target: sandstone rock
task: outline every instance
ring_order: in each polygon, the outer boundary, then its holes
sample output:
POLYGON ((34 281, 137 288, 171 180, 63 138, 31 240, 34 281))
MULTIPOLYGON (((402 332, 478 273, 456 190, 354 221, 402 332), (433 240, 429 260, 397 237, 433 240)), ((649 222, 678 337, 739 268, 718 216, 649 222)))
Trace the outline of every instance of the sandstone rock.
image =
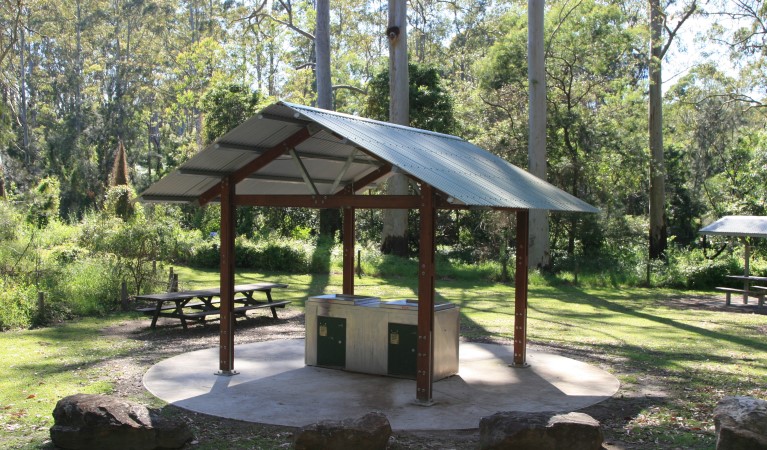
POLYGON ((480 449, 485 450, 597 450, 602 448, 603 436, 599 422, 584 413, 576 413, 560 414, 552 412, 513 412, 500 412, 480 420, 480 449))
POLYGON ((53 412, 54 424, 50 431, 52 441, 58 447, 66 449, 90 449, 101 448, 115 450, 167 449, 180 448, 193 437, 190 428, 183 422, 162 417, 144 406, 111 396, 82 394, 75 394, 59 400, 53 412))
POLYGON ((371 412, 358 419, 347 419, 340 421, 323 421, 303 427, 295 436, 294 445, 295 450, 382 450, 386 448, 392 430, 389 422, 385 415, 379 412, 371 412))
POLYGON ((716 450, 767 450, 767 401, 749 397, 726 397, 719 402, 714 410, 714 419, 717 437, 716 450))

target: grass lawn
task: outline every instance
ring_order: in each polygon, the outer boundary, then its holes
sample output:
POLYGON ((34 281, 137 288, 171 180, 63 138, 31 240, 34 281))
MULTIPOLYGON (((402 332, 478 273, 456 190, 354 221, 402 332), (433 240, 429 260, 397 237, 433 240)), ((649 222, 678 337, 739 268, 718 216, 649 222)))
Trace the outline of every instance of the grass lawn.
MULTIPOLYGON (((712 409, 724 395, 746 395, 767 399, 767 316, 739 312, 737 307, 724 311, 700 305, 701 293, 635 288, 586 288, 565 284, 554 284, 535 276, 531 278, 528 326, 529 342, 545 351, 556 352, 595 364, 615 374, 623 384, 614 402, 625 415, 601 419, 607 428, 607 439, 639 448, 714 448, 712 409)), ((87 319, 43 329, 2 333, 0 355, 4 363, 0 368, 0 442, 9 447, 40 447, 48 438, 48 429, 52 424, 51 413, 57 399, 76 392, 109 393, 118 374, 105 370, 110 360, 139 353, 142 342, 109 338, 98 333, 104 326, 136 316, 122 315, 96 319, 87 319)), ((438 297, 461 306, 461 336, 466 339, 510 343, 513 332, 513 287, 487 281, 437 280, 438 297)), ((340 291, 341 275, 237 274, 237 283, 271 280, 289 283, 291 288, 278 294, 280 300, 293 300, 291 308, 301 308, 307 295, 340 291)), ((356 292, 390 299, 414 297, 418 279, 414 276, 383 279, 368 277, 356 280, 356 292)), ((218 284, 218 273, 178 268, 183 289, 218 284)))

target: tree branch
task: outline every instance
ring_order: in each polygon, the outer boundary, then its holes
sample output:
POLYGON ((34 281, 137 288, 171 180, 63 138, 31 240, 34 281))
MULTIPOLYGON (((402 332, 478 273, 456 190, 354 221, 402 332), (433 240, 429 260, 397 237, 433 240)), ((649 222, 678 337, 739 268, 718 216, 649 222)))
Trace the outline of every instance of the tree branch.
POLYGON ((263 11, 268 2, 266 0, 247 16, 238 20, 250 20, 262 18, 266 18, 285 26, 290 29, 312 41, 315 39, 314 35, 300 28, 293 23, 292 9, 289 4, 282 1, 279 1, 287 11, 288 19, 284 20, 276 17, 269 11, 263 11))
POLYGON ((338 85, 334 85, 330 88, 334 91, 340 89, 347 89, 365 95, 369 94, 366 90, 359 88, 358 87, 346 84, 340 84, 338 85))
POLYGON ((690 5, 688 10, 685 11, 683 15, 677 23, 674 29, 672 31, 668 26, 665 13, 664 14, 664 21, 663 25, 668 35, 667 40, 665 44, 661 50, 660 56, 661 60, 665 55, 674 39, 681 26, 688 20, 697 9, 697 2, 698 1, 694 0, 690 5))

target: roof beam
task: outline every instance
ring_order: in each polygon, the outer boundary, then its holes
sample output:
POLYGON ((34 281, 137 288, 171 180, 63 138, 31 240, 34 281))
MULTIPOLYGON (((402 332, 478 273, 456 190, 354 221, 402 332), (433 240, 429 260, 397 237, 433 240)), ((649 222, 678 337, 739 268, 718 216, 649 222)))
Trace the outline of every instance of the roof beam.
MULTIPOLYGON (((260 154, 267 152, 270 149, 265 147, 252 146, 244 144, 239 144, 221 141, 215 144, 216 148, 249 151, 260 154)), ((301 150, 297 150, 299 153, 302 159, 314 159, 341 162, 345 163, 349 158, 345 156, 341 156, 329 155, 301 150)), ((383 163, 371 158, 358 157, 353 158, 353 163, 373 165, 380 165, 383 163)), ((360 148, 352 147, 358 150, 360 148)))
POLYGON ((198 199, 194 196, 168 195, 159 195, 145 194, 140 196, 138 200, 146 202, 159 202, 182 203, 190 203, 198 199))
POLYGON ((261 113, 257 115, 257 119, 264 119, 288 123, 298 124, 304 126, 305 126, 313 122, 306 119, 300 119, 297 113, 292 117, 286 117, 268 113, 261 113))
MULTIPOLYGON (((264 167, 288 151, 311 137, 309 129, 304 127, 280 143, 265 152, 241 168, 230 175, 230 182, 234 186, 248 176, 264 167)), ((213 199, 220 195, 223 183, 219 182, 199 197, 198 202, 201 206, 208 203, 213 199)))
POLYGON ((345 186, 345 188, 335 195, 347 195, 359 192, 372 183, 383 177, 392 171, 392 165, 385 162, 384 164, 364 177, 345 186))
POLYGON ((386 195, 337 195, 328 196, 318 195, 237 195, 234 202, 240 206, 284 207, 325 208, 342 208, 346 207, 362 209, 414 209, 420 206, 420 197, 409 195, 396 196, 386 195))
MULTIPOLYGON (((277 175, 250 174, 246 179, 295 183, 305 183, 304 179, 300 177, 277 175)), ((179 168, 178 172, 185 175, 190 175, 203 176, 213 178, 222 178, 229 175, 229 172, 216 171, 203 169, 191 169, 179 168)), ((336 181, 333 179, 318 178, 313 178, 313 182, 320 184, 332 184, 336 181)), ((342 183, 348 183, 352 180, 342 180, 342 183)))

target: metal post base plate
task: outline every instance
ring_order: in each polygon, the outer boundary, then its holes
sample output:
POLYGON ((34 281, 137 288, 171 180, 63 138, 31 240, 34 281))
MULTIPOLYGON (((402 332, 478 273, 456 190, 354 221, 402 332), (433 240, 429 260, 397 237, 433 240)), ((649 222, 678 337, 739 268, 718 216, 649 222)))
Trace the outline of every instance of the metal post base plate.
POLYGON ((240 373, 238 371, 234 370, 228 371, 224 371, 220 370, 216 372, 215 371, 214 375, 221 376, 232 376, 237 375, 240 373))

